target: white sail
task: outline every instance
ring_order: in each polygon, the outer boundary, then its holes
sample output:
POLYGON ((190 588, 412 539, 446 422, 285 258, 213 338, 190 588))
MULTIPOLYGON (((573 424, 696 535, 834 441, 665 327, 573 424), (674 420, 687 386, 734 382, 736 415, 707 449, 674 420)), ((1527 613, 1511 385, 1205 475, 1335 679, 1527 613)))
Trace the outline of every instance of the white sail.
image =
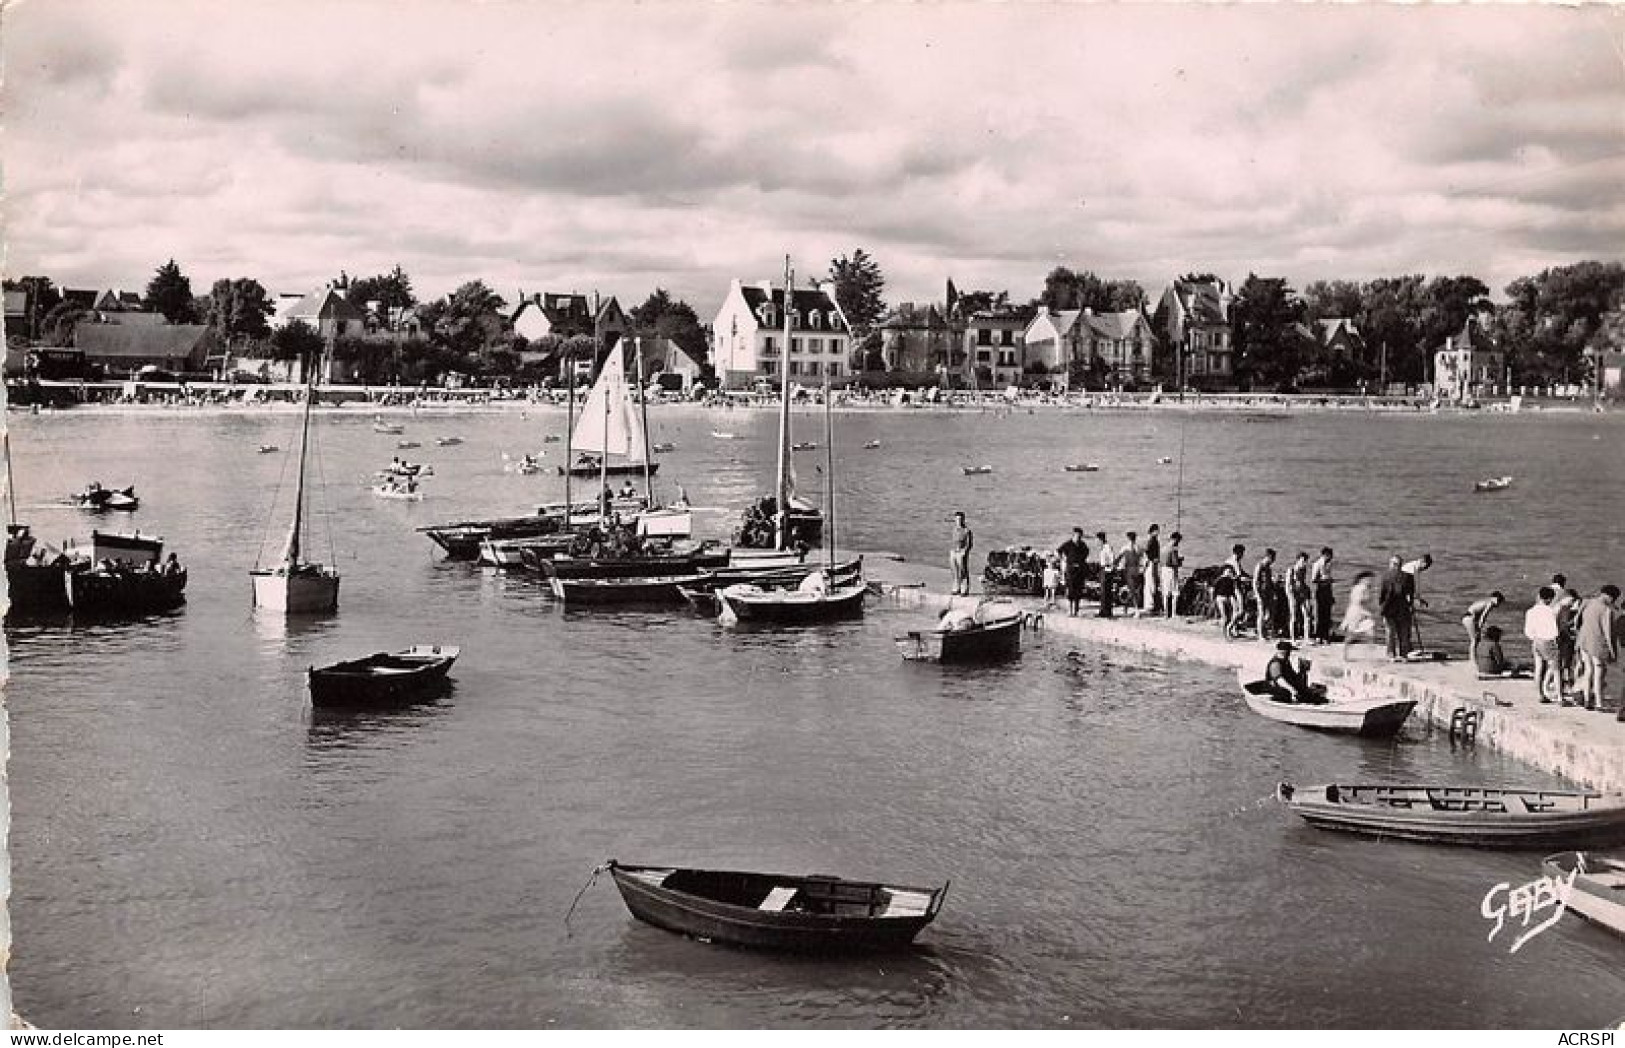
POLYGON ((643 430, 627 391, 621 348, 615 347, 609 354, 597 380, 589 392, 571 436, 571 451, 623 456, 630 462, 641 462, 643 455, 643 430))

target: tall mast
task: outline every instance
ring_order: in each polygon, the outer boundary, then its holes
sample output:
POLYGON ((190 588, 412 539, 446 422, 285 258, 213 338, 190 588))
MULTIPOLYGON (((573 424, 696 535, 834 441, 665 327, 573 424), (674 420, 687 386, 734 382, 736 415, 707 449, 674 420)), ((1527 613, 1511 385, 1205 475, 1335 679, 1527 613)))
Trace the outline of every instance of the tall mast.
MULTIPOLYGON (((315 395, 315 376, 316 364, 314 360, 306 363, 306 395, 302 421, 298 461, 295 504, 293 521, 284 555, 284 564, 291 569, 299 564, 302 551, 301 546, 304 509, 304 496, 309 428, 312 406, 315 395)), ((332 335, 327 348, 332 349, 332 335)))
POLYGON ((641 336, 635 336, 634 348, 636 363, 637 385, 643 434, 643 443, 644 473, 646 497, 646 508, 653 510, 655 504, 652 492, 652 475, 647 408, 647 395, 641 350, 641 336))
POLYGON ((836 540, 835 529, 836 520, 835 511, 835 481, 833 467, 833 446, 832 397, 828 373, 824 377, 824 389, 827 492, 825 500, 826 532, 826 573, 833 567, 836 540))
MULTIPOLYGON (((611 400, 610 391, 606 384, 604 398, 604 419, 602 445, 600 452, 600 486, 598 494, 599 515, 600 527, 607 523, 609 507, 607 471, 608 463, 608 438, 611 400)), ((606 355, 600 374, 599 381, 603 379, 604 372, 607 371, 609 359, 606 355)), ((612 353, 620 353, 619 341, 611 350, 612 353)))
POLYGON ((0 419, 0 444, 3 442, 6 468, 6 490, 9 504, 10 524, 14 526, 18 523, 15 508, 15 497, 10 446, 9 441, 9 427, 0 419))
POLYGON ((785 263, 785 272, 783 345, 780 357, 781 367, 781 397, 776 488, 777 512, 776 547, 781 550, 789 547, 789 454, 790 392, 789 372, 792 331, 793 288, 793 270, 788 254, 785 263))
POLYGON ((567 374, 566 434, 565 453, 565 502, 563 530, 568 532, 570 525, 570 517, 572 510, 571 487, 571 470, 573 466, 573 449, 574 365, 573 354, 566 348, 563 353, 567 374))

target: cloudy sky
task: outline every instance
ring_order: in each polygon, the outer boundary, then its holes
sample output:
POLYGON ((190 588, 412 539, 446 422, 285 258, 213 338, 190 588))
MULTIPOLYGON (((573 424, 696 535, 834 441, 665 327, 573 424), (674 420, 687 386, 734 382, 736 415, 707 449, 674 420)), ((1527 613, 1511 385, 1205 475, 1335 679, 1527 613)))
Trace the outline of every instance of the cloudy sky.
POLYGON ((892 302, 940 297, 943 280, 1030 297, 1057 263, 1142 282, 1153 295, 1176 272, 1285 275, 1294 282, 1415 272, 1477 274, 1494 288, 1543 267, 1625 254, 1625 10, 1598 7, 1118 6, 1075 4, 470 3, 447 0, 103 3, 25 0, 2 13, 6 273, 44 273, 67 285, 142 288, 156 266, 173 255, 201 292, 220 276, 255 276, 273 292, 309 290, 342 271, 364 276, 401 263, 427 298, 477 276, 511 299, 518 290, 600 290, 633 302, 662 285, 710 316, 732 277, 765 279, 791 254, 804 275, 861 246, 883 265, 892 302))

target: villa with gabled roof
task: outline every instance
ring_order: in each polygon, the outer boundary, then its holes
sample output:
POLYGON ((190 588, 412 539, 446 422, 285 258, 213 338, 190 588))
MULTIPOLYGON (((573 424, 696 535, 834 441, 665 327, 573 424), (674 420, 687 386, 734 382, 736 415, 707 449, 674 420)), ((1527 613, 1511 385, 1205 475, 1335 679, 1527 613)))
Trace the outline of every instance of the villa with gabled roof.
POLYGON ((784 346, 785 292, 768 282, 747 285, 735 278, 712 324, 711 361, 725 389, 748 389, 758 379, 779 380, 785 373, 779 369, 786 366, 791 380, 808 386, 850 376, 851 327, 834 297, 832 285, 796 289, 790 302, 791 335, 788 346, 784 346))

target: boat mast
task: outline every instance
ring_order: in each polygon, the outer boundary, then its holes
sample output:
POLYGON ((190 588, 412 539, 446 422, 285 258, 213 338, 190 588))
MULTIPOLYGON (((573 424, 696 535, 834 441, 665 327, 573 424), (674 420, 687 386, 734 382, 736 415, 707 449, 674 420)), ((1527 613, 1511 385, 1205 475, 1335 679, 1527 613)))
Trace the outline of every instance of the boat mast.
POLYGON ((646 497, 646 508, 652 510, 655 506, 652 491, 651 451, 650 447, 647 408, 647 395, 641 350, 641 336, 636 336, 634 342, 634 350, 636 361, 636 376, 643 436, 644 473, 646 497))
POLYGON ((833 430, 830 383, 828 373, 824 377, 824 390, 827 492, 825 501, 826 561, 826 574, 832 570, 836 540, 835 531, 835 482, 833 466, 833 430))
MULTIPOLYGON (((604 419, 602 445, 600 452, 600 486, 597 499, 599 507, 599 522, 601 527, 607 523, 609 508, 608 490, 609 486, 607 480, 610 408, 611 397, 609 387, 604 385, 604 419)), ((598 378, 601 383, 608 366, 609 359, 607 354, 598 378)), ((616 354, 622 351, 618 340, 616 344, 609 351, 616 354)))
POLYGON ((571 493, 571 470, 573 466, 573 437, 574 375, 575 371, 573 355, 567 348, 562 351, 567 373, 566 434, 565 453, 565 500, 563 531, 569 531, 572 508, 571 493))
POLYGON ((9 442, 9 427, 0 419, 0 443, 3 443, 6 468, 6 491, 9 505, 10 523, 14 527, 17 523, 17 518, 15 510, 15 498, 11 454, 9 442))
POLYGON ((792 333, 793 273, 790 257, 786 254, 785 271, 783 346, 780 356, 781 374, 781 405, 779 427, 776 491, 777 509, 776 547, 781 550, 789 548, 789 453, 790 394, 789 371, 792 333))
MULTIPOLYGON (((304 497, 309 427, 315 389, 314 376, 317 363, 313 360, 307 360, 306 375, 306 395, 301 428, 295 496, 294 517, 283 559, 286 567, 291 570, 300 563, 304 505, 304 497)), ((328 349, 332 350, 332 339, 330 335, 328 349)))

